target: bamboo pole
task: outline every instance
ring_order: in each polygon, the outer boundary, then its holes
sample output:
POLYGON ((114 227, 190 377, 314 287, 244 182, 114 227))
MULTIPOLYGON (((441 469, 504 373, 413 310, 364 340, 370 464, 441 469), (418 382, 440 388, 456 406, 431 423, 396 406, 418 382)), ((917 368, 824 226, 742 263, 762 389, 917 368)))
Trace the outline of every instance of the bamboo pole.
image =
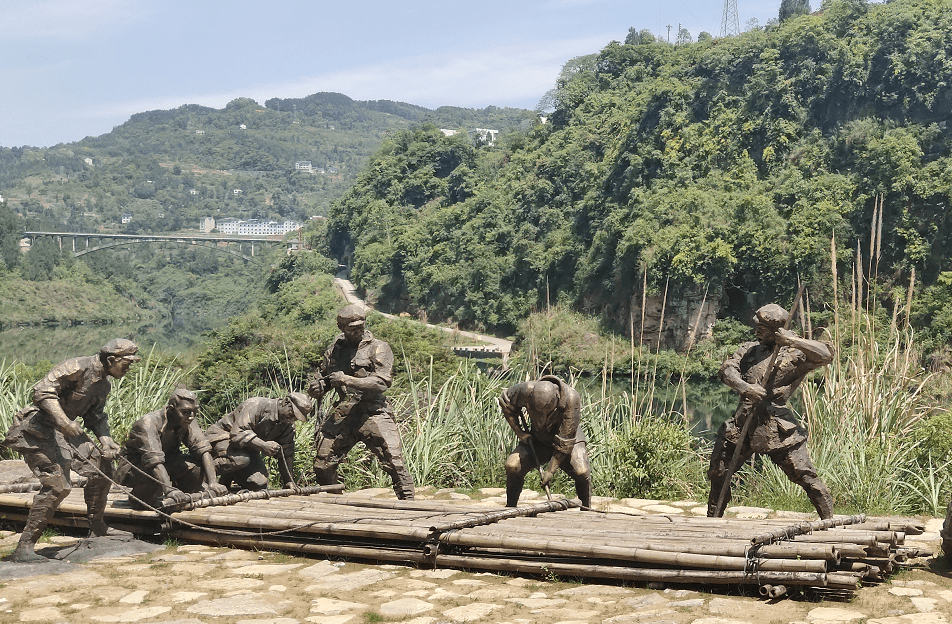
POLYGON ((527 507, 519 507, 493 512, 486 513, 474 518, 455 522, 432 525, 429 529, 434 533, 439 533, 493 523, 506 519, 518 517, 529 517, 543 513, 566 510, 573 507, 580 507, 581 503, 574 500, 561 499, 563 500, 552 500, 527 507))
MULTIPOLYGON (((227 540, 229 545, 250 549, 268 549, 379 561, 407 562, 457 568, 515 572, 537 575, 556 575, 570 577, 601 578, 642 582, 660 581, 674 583, 733 585, 765 583, 856 590, 859 579, 857 575, 845 573, 785 572, 763 571, 752 573, 742 571, 672 570, 525 560, 506 558, 454 555, 438 553, 429 557, 420 552, 406 551, 390 548, 371 548, 360 546, 342 546, 334 544, 289 542, 273 539, 240 538, 227 540)), ((213 536, 191 530, 180 530, 169 533, 172 537, 209 544, 223 544, 213 536)))
MULTIPOLYGON (((488 538, 456 532, 439 537, 441 543, 472 548, 519 549, 538 552, 547 556, 563 556, 589 558, 611 559, 666 566, 726 570, 744 570, 752 565, 752 560, 745 557, 669 552, 646 549, 590 545, 564 541, 521 538, 488 538)), ((805 560, 765 559, 756 561, 756 565, 760 570, 781 571, 827 572, 826 560, 805 560)))
MULTIPOLYGON (((43 487, 39 481, 30 480, 25 482, 5 484, 0 485, 0 493, 24 493, 38 491, 43 487)), ((71 478, 71 487, 80 488, 86 486, 87 478, 74 474, 71 478)))
POLYGON ((336 485, 314 486, 299 488, 276 489, 276 490, 269 489, 252 492, 246 492, 215 497, 205 497, 203 493, 193 494, 193 500, 180 508, 173 506, 178 511, 188 510, 205 507, 225 506, 247 501, 277 498, 292 496, 308 496, 314 494, 330 492, 341 492, 345 487, 341 484, 336 485))

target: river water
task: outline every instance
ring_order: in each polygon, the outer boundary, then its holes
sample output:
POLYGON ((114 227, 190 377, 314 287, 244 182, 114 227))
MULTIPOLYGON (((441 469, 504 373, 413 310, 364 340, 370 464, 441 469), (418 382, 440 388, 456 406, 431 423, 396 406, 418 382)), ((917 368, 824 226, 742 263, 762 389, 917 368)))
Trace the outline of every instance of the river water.
POLYGON ((142 352, 154 351, 170 355, 183 354, 196 348, 203 339, 203 333, 214 328, 216 324, 202 319, 175 319, 170 321, 149 324, 49 325, 18 327, 0 331, 0 361, 18 361, 31 365, 43 362, 55 363, 71 357, 94 354, 111 339, 119 337, 134 340, 142 352))

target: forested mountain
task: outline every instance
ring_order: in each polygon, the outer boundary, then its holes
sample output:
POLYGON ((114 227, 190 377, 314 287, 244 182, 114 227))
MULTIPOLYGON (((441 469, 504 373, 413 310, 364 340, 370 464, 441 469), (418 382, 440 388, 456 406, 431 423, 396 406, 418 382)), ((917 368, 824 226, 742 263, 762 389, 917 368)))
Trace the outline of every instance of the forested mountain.
POLYGON ((470 132, 477 127, 511 131, 535 117, 530 111, 492 107, 478 110, 447 107, 432 110, 396 101, 357 101, 338 93, 320 93, 298 99, 269 99, 263 106, 250 99, 236 99, 220 110, 195 105, 138 113, 106 135, 44 149, 26 147, 0 148, 0 191, 10 207, 39 226, 57 230, 85 231, 100 228, 131 233, 162 232, 196 228, 202 216, 303 220, 326 212, 327 206, 347 189, 387 134, 429 120, 443 128, 470 132), (312 171, 297 170, 296 162, 310 161, 312 171), (123 213, 133 216, 123 227, 120 218, 123 213))
POLYGON ((948 0, 896 0, 876 5, 857 0, 832 0, 819 10, 734 37, 673 46, 658 42, 610 44, 597 54, 570 62, 553 93, 554 109, 545 123, 491 147, 478 148, 426 126, 390 138, 331 213, 334 250, 353 261, 353 281, 395 310, 425 311, 428 317, 509 331, 535 307, 562 300, 627 332, 646 285, 648 295, 714 300, 719 314, 747 317, 751 308, 774 299, 788 305, 799 277, 809 284, 815 311, 832 301, 831 241, 835 235, 840 294, 849 292, 857 252, 865 272, 878 271, 879 291, 888 311, 901 300, 915 268, 917 300, 914 313, 935 347, 948 341, 952 324, 940 319, 952 296, 952 243, 950 236, 952 184, 952 3, 948 0), (873 216, 880 197, 884 209, 874 240, 878 258, 869 260, 873 216))
POLYGON ((137 114, 108 134, 50 148, 0 147, 0 282, 17 295, 0 304, 0 329, 14 324, 139 321, 155 324, 157 316, 169 331, 192 335, 249 309, 260 293, 271 266, 281 257, 260 257, 256 266, 204 248, 154 245, 138 245, 90 254, 77 261, 49 240, 38 239, 29 253, 21 255, 18 235, 25 230, 149 233, 196 229, 202 216, 302 220, 325 213, 330 202, 342 194, 388 134, 429 120, 474 142, 482 139, 472 130, 483 127, 507 132, 525 126, 537 117, 532 111, 493 107, 478 110, 447 107, 431 110, 405 103, 386 101, 360 102, 338 93, 320 93, 298 99, 269 99, 263 106, 249 99, 236 99, 220 110, 192 105, 137 114), (311 171, 295 168, 299 161, 310 161, 311 171), (122 214, 132 218, 122 225, 122 214))

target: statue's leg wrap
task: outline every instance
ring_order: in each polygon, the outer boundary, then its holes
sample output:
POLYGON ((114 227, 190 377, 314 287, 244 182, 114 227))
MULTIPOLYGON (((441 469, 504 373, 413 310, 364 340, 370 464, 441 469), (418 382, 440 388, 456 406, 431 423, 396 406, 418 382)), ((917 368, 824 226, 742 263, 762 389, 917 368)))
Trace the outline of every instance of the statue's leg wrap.
POLYGON ((45 529, 52 520, 59 505, 71 491, 69 476, 69 463, 52 449, 42 449, 51 453, 40 452, 24 454, 24 459, 40 480, 41 488, 34 498, 20 540, 10 560, 19 562, 40 561, 47 559, 34 553, 35 545, 45 529), (53 459, 60 459, 61 463, 56 463, 53 459))
POLYGON ((414 485, 412 477, 403 460, 403 449, 397 426, 392 413, 387 407, 368 416, 358 431, 361 440, 377 458, 385 472, 391 477, 394 491, 398 499, 405 500, 414 500, 414 485))
POLYGON ((821 519, 828 519, 833 517, 833 500, 824 482, 818 477, 810 456, 805 440, 791 448, 768 454, 772 461, 779 466, 791 481, 803 487, 821 519))
POLYGON ((562 469, 574 479, 575 484, 576 494, 584 508, 591 508, 591 492, 592 486, 591 473, 591 469, 586 442, 577 442, 574 447, 570 455, 562 464, 562 469))
POLYGON ((95 537, 103 536, 107 535, 109 528, 104 519, 105 510, 108 500, 108 495, 111 483, 107 482, 88 482, 84 489, 84 497, 87 509, 87 520, 89 524, 90 532, 90 536, 95 537))
POLYGON ((358 440, 355 429, 346 422, 334 424, 332 413, 325 421, 324 425, 315 432, 315 455, 313 463, 316 482, 321 485, 335 485, 340 483, 337 471, 337 467, 358 440))
POLYGON ((708 501, 707 512, 707 517, 722 517, 726 508, 732 497, 730 483, 726 483, 732 476, 730 472, 730 462, 733 456, 735 446, 720 435, 718 435, 714 443, 708 471, 708 478, 711 484, 708 501), (718 507, 718 498, 726 486, 726 492, 722 504, 718 507))
POLYGON ((528 446, 520 443, 513 451, 505 462, 507 507, 516 507, 524 485, 525 476, 538 466, 531 451, 528 446))

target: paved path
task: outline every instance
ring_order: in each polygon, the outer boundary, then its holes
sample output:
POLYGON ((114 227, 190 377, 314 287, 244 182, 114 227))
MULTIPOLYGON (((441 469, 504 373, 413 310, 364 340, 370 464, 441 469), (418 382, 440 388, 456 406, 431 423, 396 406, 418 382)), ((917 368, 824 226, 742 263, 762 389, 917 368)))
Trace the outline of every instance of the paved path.
MULTIPOLYGON (((36 566, 36 575, 21 579, 3 575, 17 564, 0 563, 0 622, 66 622, 72 624, 127 622, 191 624, 235 623, 240 624, 363 624, 367 622, 400 622, 407 624, 758 624, 763 623, 948 624, 952 618, 952 580, 937 561, 893 576, 892 582, 862 589, 851 603, 789 599, 770 602, 725 588, 714 593, 676 585, 647 587, 574 582, 570 579, 538 579, 490 573, 419 569, 409 566, 367 564, 193 545, 170 544, 155 553, 97 559, 82 565, 58 564, 55 570, 36 566)), ((596 499, 598 507, 631 513, 698 514, 703 508, 697 501, 664 501, 596 499)), ((497 488, 474 494, 420 487, 419 498, 470 501, 475 497, 488 506, 501 505, 503 491, 497 488)), ((937 547, 940 519, 929 519, 926 534, 911 538, 937 547)), ((740 516, 791 515, 766 509, 734 507, 728 513, 740 516)), ((5 555, 12 549, 19 535, 0 533, 0 552, 5 555)), ((392 490, 365 490, 367 496, 393 498, 392 490)), ((72 537, 52 537, 52 542, 66 548, 77 540, 72 537)), ((525 491, 525 498, 542 498, 539 492, 525 491)))
MULTIPOLYGON (((457 329, 426 323, 422 323, 427 327, 470 339, 480 343, 488 343, 489 347, 485 344, 476 344, 469 346, 454 347, 454 350, 474 355, 487 354, 497 354, 503 358, 504 363, 507 361, 512 349, 512 341, 492 336, 463 331, 457 329)), ((369 309, 368 304, 357 295, 355 286, 350 282, 342 271, 335 278, 335 283, 342 293, 346 301, 350 304, 357 304, 369 309)), ((391 314, 378 312, 384 316, 392 319, 399 318, 391 314)))

